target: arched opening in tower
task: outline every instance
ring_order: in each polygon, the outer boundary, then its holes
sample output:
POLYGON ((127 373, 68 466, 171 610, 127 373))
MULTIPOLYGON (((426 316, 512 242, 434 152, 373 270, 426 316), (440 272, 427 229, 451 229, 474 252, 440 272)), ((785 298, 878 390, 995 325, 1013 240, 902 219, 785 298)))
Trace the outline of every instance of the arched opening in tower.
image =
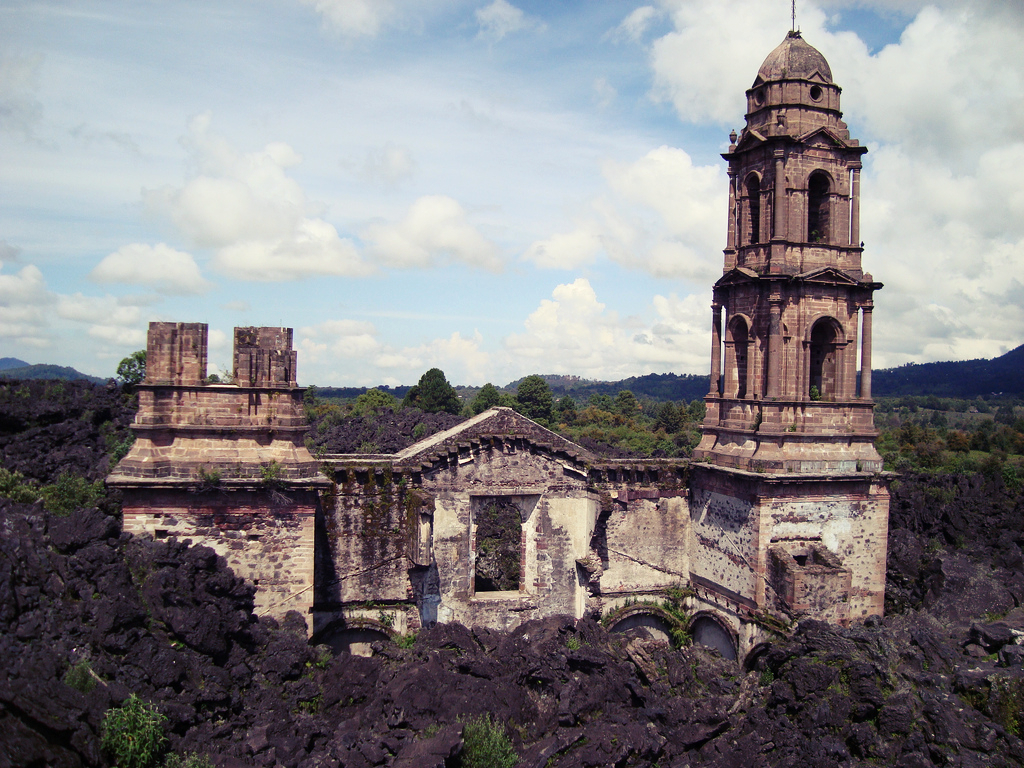
POLYGON ((760 203, 760 180, 756 174, 751 174, 746 181, 748 205, 748 226, 750 235, 749 240, 749 244, 757 244, 761 241, 760 230, 761 206, 760 203))
POLYGON ((811 331, 809 393, 810 399, 822 399, 836 395, 836 384, 838 335, 835 323, 831 318, 822 318, 816 322, 811 331))
POLYGON ((828 242, 829 238, 829 209, 828 205, 830 186, 829 179, 824 173, 816 172, 810 176, 808 191, 808 241, 813 243, 828 242))
POLYGON ((730 381, 727 390, 737 398, 745 398, 747 393, 747 376, 749 335, 746 323, 742 319, 737 317, 730 325, 730 334, 733 350, 731 365, 728 372, 730 381))

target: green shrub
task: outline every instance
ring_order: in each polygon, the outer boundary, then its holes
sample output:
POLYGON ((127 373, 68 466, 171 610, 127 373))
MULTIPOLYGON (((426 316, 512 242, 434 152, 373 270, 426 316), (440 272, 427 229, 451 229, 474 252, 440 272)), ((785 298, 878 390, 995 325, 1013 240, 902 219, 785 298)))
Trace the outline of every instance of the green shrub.
POLYGON ((89 483, 85 478, 68 473, 62 473, 54 484, 44 486, 41 490, 41 496, 45 507, 49 512, 60 515, 65 515, 77 508, 93 506, 104 496, 103 482, 89 483))
POLYGON ((405 649, 412 648, 415 644, 417 633, 413 632, 408 634, 398 636, 396 640, 397 647, 405 649))
POLYGON ((517 764, 519 757, 513 748, 503 725, 493 721, 489 714, 465 721, 463 734, 464 748, 459 760, 460 768, 512 768, 517 764))
POLYGON ((133 693, 120 707, 107 710, 101 726, 101 741, 103 749, 112 757, 118 768, 149 768, 156 766, 166 748, 167 740, 163 730, 167 717, 158 712, 155 706, 144 702, 133 693))
POLYGON ((19 503, 33 503, 40 498, 40 491, 18 471, 12 471, 0 467, 0 497, 8 498, 19 503))
POLYGON ((213 764, 208 756, 204 754, 194 753, 189 753, 183 758, 177 754, 171 753, 166 758, 163 764, 164 768, 213 768, 213 764))
POLYGON ((97 682, 88 660, 83 659, 67 669, 62 681, 70 687, 82 693, 87 694, 95 688, 97 682))

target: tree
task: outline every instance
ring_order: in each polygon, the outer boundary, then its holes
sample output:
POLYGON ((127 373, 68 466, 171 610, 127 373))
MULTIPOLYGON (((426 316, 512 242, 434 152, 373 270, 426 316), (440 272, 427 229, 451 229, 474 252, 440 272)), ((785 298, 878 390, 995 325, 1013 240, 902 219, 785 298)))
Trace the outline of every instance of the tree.
POLYGON ((677 432, 682 428, 683 422, 683 416, 678 408, 670 401, 666 401, 659 409, 656 417, 657 425, 667 433, 671 434, 677 432))
POLYGON ((371 413, 376 414, 385 410, 394 410, 398 403, 392 394, 374 388, 358 396, 355 401, 354 410, 356 415, 364 416, 371 413))
POLYGON ((473 415, 479 414, 499 404, 501 395, 498 389, 491 383, 486 383, 473 400, 471 404, 471 411, 473 415))
POLYGON ((132 386, 138 384, 144 380, 146 375, 146 350, 138 350, 127 357, 121 360, 117 368, 116 377, 123 385, 132 386))
POLYGON ((553 396, 547 383, 540 375, 531 375, 524 378, 519 384, 516 397, 520 405, 520 412, 529 418, 535 420, 543 420, 549 423, 552 417, 553 396))
POLYGON ((614 406, 615 412, 624 417, 629 418, 635 417, 639 410, 639 403, 631 390, 620 390, 617 395, 614 402, 614 406))
POLYGON ((558 421, 567 425, 572 425, 576 422, 577 412, 575 400, 570 395, 565 395, 559 400, 557 408, 557 415, 558 421))
POLYGON ((447 380, 443 371, 437 368, 432 368, 422 375, 418 383, 410 389, 403 401, 403 407, 416 407, 423 411, 432 413, 443 412, 458 414, 461 408, 461 404, 457 393, 447 380))

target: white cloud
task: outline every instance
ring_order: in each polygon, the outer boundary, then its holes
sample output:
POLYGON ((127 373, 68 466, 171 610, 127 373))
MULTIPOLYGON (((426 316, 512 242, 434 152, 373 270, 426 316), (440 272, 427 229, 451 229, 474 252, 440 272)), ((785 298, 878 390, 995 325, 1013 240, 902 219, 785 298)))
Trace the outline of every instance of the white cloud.
POLYGON ((651 23, 659 14, 658 9, 649 5, 637 7, 619 24, 613 32, 613 36, 625 38, 635 42, 640 40, 649 28, 651 23))
POLYGON ((302 219, 290 236, 274 240, 251 240, 239 242, 220 249, 214 257, 213 264, 222 273, 241 279, 269 282, 283 282, 321 275, 348 276, 362 276, 372 272, 349 240, 340 238, 332 225, 320 219, 302 219))
POLYGON ((570 373, 588 377, 611 379, 642 373, 672 371, 701 373, 708 356, 709 299, 705 296, 671 297, 655 296, 653 300, 654 322, 649 324, 637 318, 622 318, 600 301, 588 280, 580 278, 571 283, 557 286, 552 293, 525 321, 523 333, 509 335, 505 340, 506 351, 511 355, 510 364, 517 372, 570 373))
POLYGON ((721 271, 721 256, 727 195, 721 169, 715 166, 695 166, 687 153, 679 149, 662 146, 632 163, 606 162, 603 171, 611 194, 592 202, 593 217, 578 223, 577 228, 533 243, 524 254, 524 259, 544 268, 573 269, 594 262, 602 250, 617 263, 661 277, 686 279, 703 286, 712 282, 721 271))
POLYGON ((33 265, 27 265, 15 274, 0 274, 0 338, 5 338, 35 347, 47 346, 51 343, 48 331, 48 306, 55 302, 55 297, 48 291, 42 274, 38 268, 33 265))
MULTIPOLYGON (((667 4, 676 30, 654 41, 651 52, 656 97, 672 101, 681 119, 688 122, 738 123, 742 118, 744 103, 743 93, 752 83, 760 65, 768 53, 780 43, 788 26, 788 5, 767 3, 762 0, 738 0, 728 3, 709 3, 702 0, 678 0, 667 4)), ((808 6, 801 13, 803 27, 821 28, 823 19, 821 12, 808 6)))
POLYGON ((393 187, 413 176, 416 170, 416 162, 411 152, 408 148, 389 142, 382 147, 369 150, 359 172, 359 176, 365 181, 387 187, 393 187))
POLYGON ((146 336, 142 314, 139 307, 121 303, 114 296, 93 297, 77 293, 72 295, 60 295, 57 300, 56 314, 61 318, 86 325, 89 336, 120 347, 132 347, 137 348, 145 344, 146 336))
POLYGON ((429 368, 440 367, 451 381, 461 383, 484 382, 489 371, 490 355, 481 349, 483 339, 479 331, 467 338, 457 331, 448 337, 435 339, 417 346, 401 347, 387 345, 379 339, 376 327, 370 322, 345 319, 333 319, 299 329, 297 335, 303 379, 315 378, 329 372, 336 378, 341 371, 347 380, 355 378, 366 384, 396 384, 413 382, 429 368))
POLYGON ((494 0, 491 4, 476 10, 475 15, 480 28, 479 37, 499 41, 507 35, 512 33, 542 26, 538 20, 528 16, 520 9, 505 0, 494 0))
POLYGON ((321 15, 324 25, 346 37, 376 37, 384 23, 390 19, 394 12, 394 4, 389 0, 300 0, 301 3, 312 8, 321 15))
POLYGON ((90 273, 90 278, 101 283, 121 283, 147 286, 161 293, 172 295, 189 295, 204 294, 212 285, 202 277, 198 266, 190 254, 175 250, 163 243, 153 245, 134 243, 122 247, 102 260, 90 273))
POLYGON ((433 265, 444 259, 495 271, 500 270, 502 265, 498 248, 469 223, 466 213, 456 200, 442 195, 423 196, 415 201, 402 221, 396 224, 372 224, 362 234, 363 239, 369 242, 371 253, 385 265, 400 268, 421 268, 433 265))
POLYGON ((484 340, 478 331, 468 338, 455 331, 451 336, 434 340, 415 347, 407 347, 396 350, 385 350, 378 354, 374 361, 378 367, 389 370, 407 380, 413 380, 430 368, 437 367, 444 371, 449 381, 460 383, 484 384, 492 373, 490 365, 490 355, 480 348, 484 340))
POLYGON ((541 268, 574 269, 593 262, 602 248, 600 225, 594 220, 582 224, 577 230, 555 234, 544 240, 534 242, 527 250, 523 258, 541 268))
POLYGON ((374 270, 364 262, 351 241, 340 237, 332 224, 309 214, 311 207, 301 186, 285 172, 303 160, 288 144, 274 142, 253 153, 241 153, 209 131, 210 115, 202 115, 192 120, 184 143, 198 173, 181 188, 165 188, 144 194, 149 207, 168 215, 185 237, 198 247, 217 248, 211 263, 215 270, 237 279, 260 281, 290 281, 318 275, 363 276, 374 270))
POLYGON ((303 361, 312 365, 329 362, 344 368, 357 360, 364 361, 380 349, 382 345, 377 338, 377 331, 373 324, 365 321, 341 320, 328 320, 313 326, 302 327, 298 331, 298 348, 301 352, 303 361))

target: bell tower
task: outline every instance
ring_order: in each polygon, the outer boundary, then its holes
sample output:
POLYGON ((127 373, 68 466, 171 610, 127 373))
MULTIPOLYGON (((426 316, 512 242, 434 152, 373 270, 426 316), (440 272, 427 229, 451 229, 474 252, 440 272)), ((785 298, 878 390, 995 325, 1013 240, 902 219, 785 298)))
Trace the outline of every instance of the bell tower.
POLYGON ((749 644, 759 641, 764 611, 794 618, 809 616, 846 625, 883 611, 889 499, 888 480, 875 445, 871 383, 872 296, 882 286, 863 270, 860 234, 860 170, 866 149, 851 137, 840 110, 840 90, 824 57, 794 30, 767 56, 747 94, 745 126, 738 136, 733 131, 728 152, 729 210, 723 274, 713 288, 711 376, 702 439, 691 462, 691 581, 708 610, 734 615, 749 644))
POLYGON ((765 60, 747 94, 746 125, 738 137, 733 131, 729 151, 722 156, 729 162, 729 213, 723 277, 714 285, 711 382, 703 439, 695 455, 720 465, 759 471, 879 471, 882 462, 874 446, 871 388, 871 325, 873 292, 883 286, 862 270, 859 216, 861 156, 868 150, 851 137, 840 110, 840 93, 825 57, 793 31, 765 60))

